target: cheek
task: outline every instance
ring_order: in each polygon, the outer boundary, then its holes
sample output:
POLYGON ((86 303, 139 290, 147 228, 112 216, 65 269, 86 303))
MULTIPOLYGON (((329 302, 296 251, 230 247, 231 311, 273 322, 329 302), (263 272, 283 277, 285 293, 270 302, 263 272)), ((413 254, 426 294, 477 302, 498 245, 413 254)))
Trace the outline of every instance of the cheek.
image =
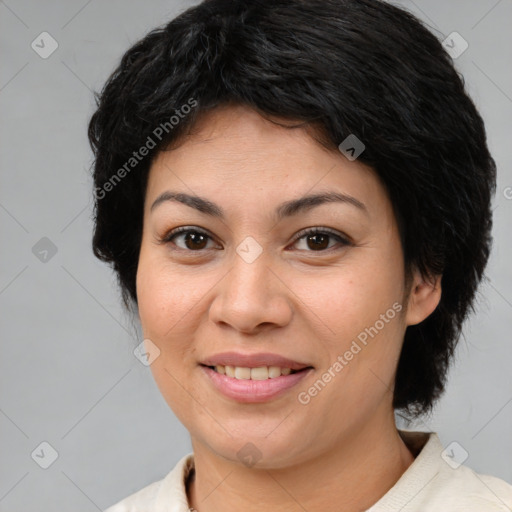
POLYGON ((188 424, 190 415, 202 413, 195 410, 195 404, 186 390, 187 377, 193 363, 194 351, 192 344, 193 331, 189 328, 191 322, 198 322, 198 292, 186 286, 186 280, 183 275, 169 269, 165 262, 158 261, 154 258, 146 257, 142 250, 137 273, 137 293, 139 314, 144 338, 150 339, 159 349, 159 354, 150 367, 154 379, 164 399, 181 421, 188 424))
POLYGON ((319 310, 325 323, 329 328, 329 359, 319 373, 320 377, 331 368, 331 375, 325 375, 325 379, 334 384, 328 384, 329 390, 321 399, 336 405, 333 414, 338 415, 341 411, 352 416, 355 410, 371 409, 380 403, 393 386, 394 374, 401 348, 404 329, 402 295, 403 277, 400 264, 391 264, 386 258, 368 257, 361 266, 354 264, 347 273, 340 274, 338 279, 334 276, 330 283, 330 293, 320 301, 321 292, 317 292, 317 304, 323 303, 323 309, 319 310))
POLYGON ((403 307, 401 303, 403 278, 399 270, 392 265, 383 264, 378 261, 367 258, 359 265, 355 265, 345 272, 337 276, 333 275, 329 282, 329 289, 327 293, 318 291, 316 302, 322 306, 322 317, 334 333, 334 339, 349 342, 359 336, 364 341, 364 333, 376 324, 377 330, 385 336, 395 337, 399 310, 403 307))
POLYGON ((183 381, 196 364, 196 349, 197 327, 203 323, 207 313, 208 293, 219 279, 212 273, 198 272, 189 267, 178 266, 169 262, 165 256, 142 248, 137 274, 137 287, 138 309, 144 338, 148 338, 160 349, 160 355, 151 366, 155 379, 162 390, 174 387, 170 373, 183 381))
POLYGON ((168 263, 161 258, 146 254, 142 249, 137 274, 137 292, 139 316, 145 336, 154 337, 158 340, 162 340, 167 337, 178 338, 178 334, 186 323, 187 312, 194 313, 194 307, 199 303, 204 291, 198 288, 196 282, 187 279, 186 272, 179 272, 168 263))

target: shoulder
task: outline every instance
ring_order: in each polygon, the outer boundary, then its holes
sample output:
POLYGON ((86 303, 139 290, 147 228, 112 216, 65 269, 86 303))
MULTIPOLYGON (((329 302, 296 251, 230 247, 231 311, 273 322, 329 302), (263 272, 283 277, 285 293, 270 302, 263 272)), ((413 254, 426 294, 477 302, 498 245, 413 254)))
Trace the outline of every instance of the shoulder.
POLYGON ((401 436, 411 451, 416 456, 414 461, 392 488, 373 506, 366 512, 387 512, 399 510, 407 512, 512 512, 512 485, 496 477, 477 473, 468 467, 457 463, 453 460, 453 450, 444 449, 437 434, 433 432, 427 433, 399 431, 401 436))
POLYGON ((118 502, 107 509, 103 512, 138 512, 154 505, 155 500, 163 480, 154 482, 118 502))
POLYGON ((132 494, 106 509, 104 512, 146 512, 150 510, 153 512, 165 512, 173 510, 180 511, 187 503, 185 484, 185 480, 193 465, 193 454, 188 454, 181 458, 172 470, 167 475, 164 479, 152 483, 132 494))
POLYGON ((496 477, 477 473, 467 466, 461 465, 455 469, 448 466, 438 473, 432 483, 434 492, 430 498, 429 505, 433 507, 440 507, 444 510, 460 510, 463 506, 466 511, 505 512, 510 512, 512 508, 512 485, 496 477))

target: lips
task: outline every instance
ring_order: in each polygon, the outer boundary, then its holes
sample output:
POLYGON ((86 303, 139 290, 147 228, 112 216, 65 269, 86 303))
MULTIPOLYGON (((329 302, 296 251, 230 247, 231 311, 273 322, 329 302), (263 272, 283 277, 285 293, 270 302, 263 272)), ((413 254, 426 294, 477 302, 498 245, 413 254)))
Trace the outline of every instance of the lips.
POLYGON ((249 355, 230 352, 217 354, 204 360, 200 365, 214 387, 224 395, 239 402, 248 403, 254 403, 267 401, 277 397, 292 388, 306 376, 313 367, 307 364, 289 359, 275 354, 263 353, 249 355))
POLYGON ((271 378, 271 379, 295 373, 301 370, 292 370, 288 367, 268 366, 254 367, 256 368, 234 366, 226 365, 227 366, 217 365, 208 367, 222 375, 227 375, 228 377, 235 378, 239 380, 265 380, 271 378))
POLYGON ((244 368, 274 367, 285 368, 295 371, 299 371, 312 366, 312 365, 295 361, 280 355, 270 353, 244 354, 233 352, 223 352, 207 358, 201 362, 202 365, 211 367, 220 366, 228 366, 244 368))

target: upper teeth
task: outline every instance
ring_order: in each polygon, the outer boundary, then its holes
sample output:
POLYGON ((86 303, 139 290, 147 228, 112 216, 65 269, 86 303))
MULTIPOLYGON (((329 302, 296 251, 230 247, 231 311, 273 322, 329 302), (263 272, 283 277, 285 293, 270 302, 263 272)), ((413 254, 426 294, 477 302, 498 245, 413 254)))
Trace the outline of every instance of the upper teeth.
POLYGON ((218 373, 227 375, 228 377, 232 377, 241 380, 265 380, 269 378, 275 378, 284 375, 289 375, 293 371, 289 368, 283 368, 275 366, 266 366, 255 368, 253 368, 232 366, 226 365, 227 366, 218 365, 214 367, 218 373))

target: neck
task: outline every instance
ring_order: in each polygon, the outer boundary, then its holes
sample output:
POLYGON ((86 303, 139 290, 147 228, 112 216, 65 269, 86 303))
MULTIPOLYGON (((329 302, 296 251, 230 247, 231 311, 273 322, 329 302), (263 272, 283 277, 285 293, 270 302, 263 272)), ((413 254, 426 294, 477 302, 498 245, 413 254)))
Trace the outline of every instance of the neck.
POLYGON ((263 509, 278 512, 308 510, 359 512, 370 507, 392 487, 415 459, 399 436, 394 421, 385 428, 382 424, 375 428, 366 427, 344 438, 327 452, 299 464, 277 469, 267 469, 247 468, 237 463, 224 459, 213 453, 202 444, 193 439, 195 474, 187 490, 190 506, 199 512, 211 512, 215 511, 232 512, 242 510, 249 512, 259 512, 263 509))

